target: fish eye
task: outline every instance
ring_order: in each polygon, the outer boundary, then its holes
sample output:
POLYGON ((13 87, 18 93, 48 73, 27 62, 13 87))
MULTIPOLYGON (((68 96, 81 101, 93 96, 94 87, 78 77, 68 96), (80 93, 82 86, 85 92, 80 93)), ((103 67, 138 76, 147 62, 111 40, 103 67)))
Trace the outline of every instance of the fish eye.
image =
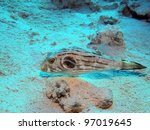
POLYGON ((55 60, 55 58, 50 58, 52 59, 48 59, 48 62, 51 64, 53 64, 55 60))
POLYGON ((72 58, 74 57, 65 57, 63 63, 65 67, 70 69, 75 67, 76 63, 74 59, 72 58))

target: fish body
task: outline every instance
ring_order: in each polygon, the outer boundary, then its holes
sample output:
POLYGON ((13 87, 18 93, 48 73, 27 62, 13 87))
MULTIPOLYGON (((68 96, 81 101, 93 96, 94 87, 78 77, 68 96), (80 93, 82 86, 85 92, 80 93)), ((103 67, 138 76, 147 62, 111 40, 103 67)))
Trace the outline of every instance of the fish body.
POLYGON ((135 62, 119 61, 112 60, 103 58, 102 57, 95 54, 81 51, 77 50, 70 50, 68 51, 63 51, 58 53, 52 57, 48 57, 43 63, 41 69, 42 71, 52 73, 63 73, 73 75, 83 74, 84 73, 98 71, 115 69, 116 70, 125 70, 142 69, 147 67, 135 62))

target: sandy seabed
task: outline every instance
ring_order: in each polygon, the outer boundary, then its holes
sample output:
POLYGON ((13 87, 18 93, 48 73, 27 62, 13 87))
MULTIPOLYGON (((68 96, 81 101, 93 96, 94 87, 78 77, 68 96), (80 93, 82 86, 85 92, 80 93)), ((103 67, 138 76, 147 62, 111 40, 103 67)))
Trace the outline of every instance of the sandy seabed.
MULTIPOLYGON (((147 22, 134 19, 122 16, 119 14, 117 9, 113 10, 108 10, 97 12, 91 12, 88 8, 74 9, 68 9, 58 10, 46 0, 42 2, 7 2, 0 1, 0 112, 64 112, 60 109, 56 109, 55 104, 48 99, 45 94, 45 78, 41 77, 40 73, 40 68, 41 64, 46 57, 47 53, 64 48, 79 47, 85 49, 90 41, 87 37, 94 34, 99 31, 101 32, 110 26, 103 25, 98 23, 99 18, 101 15, 112 16, 117 18, 120 22, 114 26, 116 28, 123 32, 126 49, 123 58, 127 60, 135 61, 144 65, 148 68, 139 72, 141 73, 126 71, 108 71, 98 72, 98 74, 88 74, 77 77, 94 85, 97 87, 107 88, 112 90, 113 94, 113 106, 109 109, 104 110, 95 108, 94 106, 89 108, 88 112, 119 112, 150 112, 150 45, 150 24, 147 22), (91 22, 93 26, 88 26, 91 22)), ((50 81, 52 77, 48 77, 50 81)))

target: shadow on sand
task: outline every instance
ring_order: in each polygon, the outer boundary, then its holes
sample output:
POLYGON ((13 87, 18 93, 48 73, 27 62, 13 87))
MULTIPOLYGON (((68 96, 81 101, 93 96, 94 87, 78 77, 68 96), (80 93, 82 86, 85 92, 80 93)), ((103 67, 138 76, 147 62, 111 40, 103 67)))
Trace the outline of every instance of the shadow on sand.
POLYGON ((95 79, 110 79, 114 77, 123 77, 136 76, 141 77, 139 76, 143 76, 147 75, 140 72, 131 71, 115 70, 111 70, 109 71, 93 72, 88 73, 79 75, 75 75, 61 74, 62 73, 57 74, 53 74, 44 72, 40 72, 40 76, 44 78, 53 77, 76 77, 95 79))

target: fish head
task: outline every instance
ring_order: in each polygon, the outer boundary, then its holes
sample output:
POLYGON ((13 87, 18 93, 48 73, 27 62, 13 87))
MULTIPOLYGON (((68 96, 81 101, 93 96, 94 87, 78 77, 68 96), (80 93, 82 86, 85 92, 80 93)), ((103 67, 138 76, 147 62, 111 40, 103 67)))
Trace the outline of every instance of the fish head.
POLYGON ((57 64, 55 63, 57 62, 55 57, 50 57, 52 58, 46 58, 42 64, 41 69, 43 72, 47 72, 51 73, 56 71, 57 64))
POLYGON ((41 67, 41 70, 45 72, 54 73, 68 73, 66 72, 70 73, 77 69, 77 65, 76 62, 75 57, 67 55, 63 56, 58 56, 47 58, 43 63, 41 67))

